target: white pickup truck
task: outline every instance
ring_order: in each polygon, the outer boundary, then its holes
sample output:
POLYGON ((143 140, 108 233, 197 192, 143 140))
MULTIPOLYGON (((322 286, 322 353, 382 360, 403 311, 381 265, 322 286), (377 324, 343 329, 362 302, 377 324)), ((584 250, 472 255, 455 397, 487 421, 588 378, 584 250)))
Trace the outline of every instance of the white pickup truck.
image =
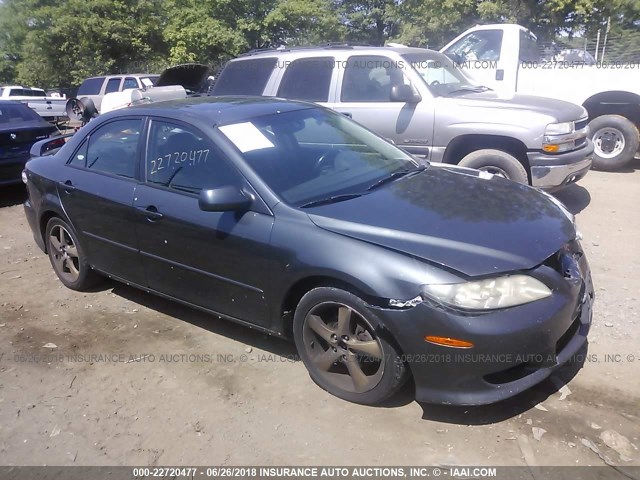
POLYGON ((30 88, 19 86, 5 86, 0 88, 0 100, 6 100, 19 101, 24 103, 47 121, 56 122, 67 119, 66 106, 67 99, 63 97, 48 96, 44 90, 37 88, 30 88))
MULTIPOLYGON (((545 60, 540 57, 536 37, 523 26, 512 24, 494 24, 473 27, 455 38, 441 50, 476 81, 506 95, 517 93, 556 98, 584 106, 588 110, 590 134, 595 147, 593 164, 595 169, 612 170, 620 168, 632 160, 638 150, 640 138, 638 129, 640 125, 640 62, 602 62, 590 65, 562 60, 545 60)), ((567 132, 574 127, 567 123, 567 132)))

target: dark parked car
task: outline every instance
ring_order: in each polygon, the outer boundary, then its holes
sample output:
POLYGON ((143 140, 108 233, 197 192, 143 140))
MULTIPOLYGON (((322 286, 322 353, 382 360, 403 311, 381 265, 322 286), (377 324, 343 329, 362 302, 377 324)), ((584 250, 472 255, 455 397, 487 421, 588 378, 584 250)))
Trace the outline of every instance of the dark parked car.
POLYGON ((507 398, 543 380, 584 345, 591 321, 593 292, 589 269, 570 213, 547 194, 493 175, 458 167, 421 164, 413 157, 342 115, 311 104, 264 98, 218 98, 204 97, 148 105, 111 112, 91 121, 54 155, 29 161, 25 175, 30 196, 24 208, 38 245, 47 251, 59 279, 71 289, 85 289, 99 273, 278 336, 292 337, 313 380, 332 394, 355 402, 375 404, 392 395, 412 373, 419 401, 477 405, 507 398))
POLYGON ((20 183, 22 171, 26 162, 29 158, 29 150, 34 143, 49 136, 52 132, 56 131, 56 127, 44 120, 36 113, 23 103, 16 101, 0 101, 0 185, 16 183, 20 183))

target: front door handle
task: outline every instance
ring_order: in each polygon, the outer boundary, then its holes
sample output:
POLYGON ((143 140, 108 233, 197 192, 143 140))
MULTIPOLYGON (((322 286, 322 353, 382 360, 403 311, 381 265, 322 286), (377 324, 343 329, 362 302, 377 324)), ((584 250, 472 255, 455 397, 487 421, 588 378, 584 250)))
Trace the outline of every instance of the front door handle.
POLYGON ((149 221, 155 221, 163 218, 163 214, 159 212, 155 206, 151 205, 146 207, 141 206, 135 207, 142 215, 146 216, 149 221))
POLYGON ((58 182, 59 186, 62 187, 65 192, 68 193, 75 190, 76 188, 73 184, 71 180, 67 180, 63 182, 58 182))

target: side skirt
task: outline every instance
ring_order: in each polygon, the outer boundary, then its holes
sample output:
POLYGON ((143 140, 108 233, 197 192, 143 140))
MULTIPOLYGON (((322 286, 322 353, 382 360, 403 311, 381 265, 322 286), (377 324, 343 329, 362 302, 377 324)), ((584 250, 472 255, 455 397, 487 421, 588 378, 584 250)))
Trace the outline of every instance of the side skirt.
POLYGON ((95 271, 100 273, 108 278, 138 289, 181 304, 191 308, 211 314, 258 331, 263 332, 276 337, 285 338, 289 339, 281 332, 257 325, 247 321, 196 305, 191 303, 154 290, 131 282, 98 269, 91 267, 95 271))

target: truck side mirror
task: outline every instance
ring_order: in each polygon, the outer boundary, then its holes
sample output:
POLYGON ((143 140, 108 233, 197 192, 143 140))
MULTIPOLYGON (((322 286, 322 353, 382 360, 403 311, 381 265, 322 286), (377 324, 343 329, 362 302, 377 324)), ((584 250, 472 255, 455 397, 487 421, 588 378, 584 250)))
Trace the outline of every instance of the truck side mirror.
POLYGON ((401 84, 397 84, 392 86, 390 94, 390 102, 414 103, 413 104, 421 102, 421 97, 419 93, 417 93, 411 85, 401 84))

